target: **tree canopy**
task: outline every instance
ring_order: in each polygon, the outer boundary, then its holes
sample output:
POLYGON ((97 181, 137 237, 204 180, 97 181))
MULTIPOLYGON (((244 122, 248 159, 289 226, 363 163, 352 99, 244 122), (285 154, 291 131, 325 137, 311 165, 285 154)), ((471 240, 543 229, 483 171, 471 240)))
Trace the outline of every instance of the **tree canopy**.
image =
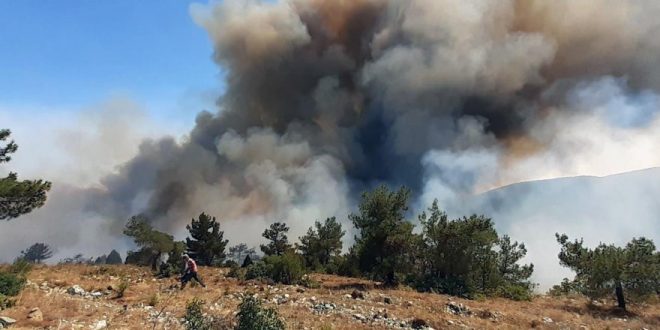
POLYGON ((372 278, 383 282, 388 285, 395 285, 400 278, 399 274, 406 271, 410 260, 407 256, 410 250, 410 244, 413 240, 413 225, 405 219, 405 213, 408 209, 408 199, 411 191, 403 187, 396 191, 391 191, 385 186, 380 186, 373 191, 364 193, 359 204, 359 213, 349 215, 349 218, 353 223, 359 234, 355 238, 355 251, 360 271, 368 275, 372 278))
POLYGON ((417 249, 419 271, 414 285, 419 289, 469 297, 479 294, 503 296, 514 299, 529 299, 533 287, 529 279, 533 271, 533 265, 520 265, 519 261, 526 255, 525 245, 517 242, 512 243, 510 237, 506 235, 499 237, 490 218, 474 215, 453 220, 449 220, 447 215, 439 209, 437 201, 434 201, 427 213, 423 212, 419 217, 422 228, 422 236, 421 247, 417 249))
POLYGON ((132 216, 129 220, 124 229, 124 234, 132 238, 137 246, 141 249, 137 251, 129 251, 126 259, 126 263, 130 263, 142 265, 151 265, 153 269, 157 268, 160 257, 165 253, 169 253, 175 249, 176 245, 173 236, 156 230, 149 224, 147 219, 143 216, 132 216))
POLYGON ((259 246, 264 254, 268 256, 273 255, 283 255, 287 251, 292 248, 288 241, 287 232, 289 231, 289 227, 285 223, 281 222, 276 222, 271 224, 269 228, 264 231, 262 235, 265 238, 269 240, 268 244, 259 246))
POLYGON ((52 257, 53 253, 52 249, 47 244, 43 243, 36 243, 32 245, 27 249, 22 251, 21 250, 21 254, 20 258, 25 260, 29 262, 39 263, 52 257))
POLYGON ((192 219, 191 224, 185 227, 189 232, 191 237, 186 239, 187 253, 201 265, 212 266, 221 265, 226 256, 225 250, 228 240, 223 240, 224 232, 220 230, 220 225, 215 218, 201 212, 197 220, 192 219))
POLYGON ((330 261, 331 257, 340 255, 342 248, 342 238, 345 233, 340 223, 336 221, 335 216, 327 219, 322 223, 316 220, 314 227, 310 227, 305 235, 299 238, 300 242, 298 248, 301 252, 305 261, 306 266, 312 269, 319 269, 326 266, 330 261))
MULTIPOLYGON (((16 173, 9 173, 7 177, 0 179, 0 220, 9 220, 18 217, 44 205, 46 201, 47 197, 46 193, 51 189, 51 183, 43 180, 29 180, 19 181, 16 173)), ((18 146, 13 140, 7 141, 11 133, 8 129, 0 129, 0 143, 4 143, 4 147, 0 145, 0 164, 11 161, 11 154, 18 150, 18 146)))
MULTIPOLYGON (((556 234, 556 238, 561 247, 559 255, 560 264, 573 270, 576 274, 571 287, 593 299, 614 293, 620 308, 625 309, 627 298, 643 298, 660 292, 660 254, 651 240, 644 238, 635 238, 624 247, 619 247, 602 243, 593 249, 586 248, 582 239, 570 241, 567 235, 556 234), (631 294, 626 298, 624 290, 631 294)), ((563 286, 569 286, 565 282, 563 286)))

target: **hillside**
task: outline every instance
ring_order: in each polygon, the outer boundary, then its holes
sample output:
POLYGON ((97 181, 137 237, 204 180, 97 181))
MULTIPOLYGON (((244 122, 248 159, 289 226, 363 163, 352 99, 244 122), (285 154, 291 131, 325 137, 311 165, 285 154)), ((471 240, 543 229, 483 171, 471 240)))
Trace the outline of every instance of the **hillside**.
POLYGON ((580 176, 519 183, 497 189, 444 206, 448 209, 449 213, 457 216, 472 213, 486 214, 494 219, 498 232, 507 233, 514 239, 524 242, 528 249, 526 261, 534 263, 535 269, 533 280, 540 283, 543 291, 551 286, 560 282, 563 277, 572 277, 571 272, 559 265, 557 258, 559 247, 555 240, 554 233, 565 233, 572 237, 578 238, 582 237, 589 246, 594 246, 601 242, 624 245, 634 237, 644 236, 657 242, 660 241, 660 222, 657 217, 660 212, 660 167, 630 172, 602 177, 580 176))
POLYGON ((205 309, 208 314, 231 319, 242 296, 254 293, 268 301, 267 305, 276 307, 285 320, 288 329, 410 329, 414 318, 419 318, 435 329, 510 329, 534 327, 544 329, 660 329, 660 305, 632 305, 630 314, 622 315, 611 310, 612 301, 589 304, 583 297, 566 298, 538 297, 530 302, 517 302, 500 299, 473 301, 442 295, 419 293, 404 288, 393 290, 378 288, 373 282, 343 277, 316 274, 311 277, 322 284, 314 289, 297 286, 271 285, 251 281, 243 282, 223 276, 228 269, 201 268, 201 273, 209 288, 190 287, 182 291, 178 290, 175 279, 155 279, 146 269, 129 266, 68 266, 39 266, 30 273, 28 285, 19 297, 17 305, 0 313, 17 321, 13 329, 180 329, 179 319, 184 314, 186 302, 196 296, 206 301, 205 309), (127 278, 130 284, 123 298, 114 298, 122 277, 127 278), (355 291, 364 295, 364 299, 355 299, 350 295, 355 291), (80 286, 85 292, 72 293, 71 287, 80 286), (35 307, 41 312, 34 312, 28 317, 35 307))

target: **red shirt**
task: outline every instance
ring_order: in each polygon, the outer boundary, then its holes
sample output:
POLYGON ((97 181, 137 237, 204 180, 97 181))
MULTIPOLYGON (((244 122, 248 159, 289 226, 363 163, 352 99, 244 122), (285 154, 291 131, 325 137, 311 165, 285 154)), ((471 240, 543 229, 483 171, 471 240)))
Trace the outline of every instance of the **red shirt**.
POLYGON ((196 263, 192 258, 189 258, 186 266, 187 270, 192 272, 196 272, 198 271, 196 263))

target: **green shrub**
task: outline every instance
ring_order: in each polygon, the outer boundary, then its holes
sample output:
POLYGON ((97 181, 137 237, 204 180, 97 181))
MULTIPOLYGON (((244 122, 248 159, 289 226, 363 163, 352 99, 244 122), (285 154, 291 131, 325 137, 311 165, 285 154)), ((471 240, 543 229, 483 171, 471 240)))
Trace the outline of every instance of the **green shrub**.
POLYGON ((258 261, 250 265, 246 268, 245 279, 249 280, 254 279, 260 279, 269 278, 271 273, 271 266, 262 261, 258 261))
POLYGON ((234 268, 234 267, 238 267, 239 265, 236 261, 229 259, 231 260, 226 260, 223 265, 223 267, 234 268))
POLYGON ((17 258, 9 268, 9 272, 17 275, 21 277, 26 277, 28 273, 32 270, 33 266, 33 264, 23 258, 17 258))
POLYGON ((564 296, 572 294, 575 294, 579 292, 579 287, 577 283, 568 279, 569 278, 564 278, 560 284, 554 286, 548 290, 548 294, 552 296, 564 296))
POLYGON ((235 278, 240 280, 244 280, 246 277, 246 270, 241 268, 238 266, 232 266, 226 276, 231 278, 235 278))
POLYGON ((7 296, 14 296, 18 295, 23 288, 26 282, 25 278, 19 275, 13 273, 5 272, 0 272, 0 294, 7 296))
POLYGON ((530 301, 532 297, 532 291, 530 288, 520 285, 508 284, 510 285, 503 285, 497 288, 495 295, 501 297, 517 301, 530 301))
POLYGON ((327 273, 332 274, 350 277, 360 277, 361 275, 359 268, 358 261, 355 255, 348 253, 350 254, 345 255, 335 256, 331 258, 327 266, 326 264, 325 270, 327 273))
POLYGON ((303 260, 300 256, 293 253, 288 252, 280 256, 270 256, 265 258, 266 264, 270 265, 270 277, 273 281, 289 285, 291 284, 298 283, 304 274, 303 260))
POLYGON ((305 275, 300 279, 299 284, 307 288, 314 289, 320 288, 321 284, 317 281, 314 280, 307 275, 305 275))
POLYGON ((126 291, 130 285, 130 284, 129 280, 126 277, 122 277, 119 284, 117 288, 117 298, 121 298, 124 297, 126 291))
POLYGON ((251 296, 244 298, 239 306, 237 330, 252 330, 256 329, 265 330, 281 330, 285 329, 284 323, 280 318, 276 310, 269 308, 264 308, 259 300, 251 296))
POLYGON ((183 318, 182 323, 186 329, 191 330, 211 330, 211 324, 212 320, 203 314, 202 307, 205 303, 204 301, 198 298, 194 298, 187 303, 185 316, 183 318))
POLYGON ((167 278, 180 274, 180 268, 175 265, 171 263, 161 263, 157 276, 163 278, 167 278))

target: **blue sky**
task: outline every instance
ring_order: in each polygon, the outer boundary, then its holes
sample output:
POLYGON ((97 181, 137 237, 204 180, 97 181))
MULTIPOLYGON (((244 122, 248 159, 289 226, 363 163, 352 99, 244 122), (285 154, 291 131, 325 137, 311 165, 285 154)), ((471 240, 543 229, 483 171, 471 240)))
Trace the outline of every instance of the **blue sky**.
POLYGON ((193 1, 175 0, 118 0, 106 1, 2 0, 0 6, 0 106, 25 112, 56 111, 85 111, 89 106, 116 96, 128 97, 145 106, 152 117, 159 121, 167 120, 186 121, 191 126, 196 113, 211 106, 213 97, 222 91, 220 69, 211 61, 212 47, 204 30, 194 24, 187 9, 193 1))

